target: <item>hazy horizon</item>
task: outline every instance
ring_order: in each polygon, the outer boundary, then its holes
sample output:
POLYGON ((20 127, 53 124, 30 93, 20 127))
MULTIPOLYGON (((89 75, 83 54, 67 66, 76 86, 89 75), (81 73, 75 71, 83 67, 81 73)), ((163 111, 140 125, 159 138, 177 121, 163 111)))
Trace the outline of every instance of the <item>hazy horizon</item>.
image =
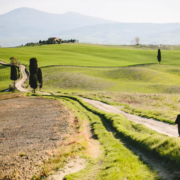
POLYGON ((31 8, 45 12, 56 14, 63 14, 71 11, 74 12, 89 16, 96 17, 119 22, 144 23, 180 23, 180 18, 179 20, 180 13, 179 8, 180 2, 177 0, 171 0, 170 4, 168 0, 145 0, 147 1, 139 0, 134 1, 132 0, 73 0, 65 0, 67 1, 61 0, 30 0, 32 1, 26 0, 0 0, 0 15, 5 14, 15 9, 24 7, 31 8))

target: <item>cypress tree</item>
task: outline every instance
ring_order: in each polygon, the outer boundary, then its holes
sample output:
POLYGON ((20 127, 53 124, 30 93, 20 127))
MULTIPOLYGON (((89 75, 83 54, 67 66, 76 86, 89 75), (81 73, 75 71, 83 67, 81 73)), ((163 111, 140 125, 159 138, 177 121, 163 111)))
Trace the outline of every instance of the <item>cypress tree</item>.
POLYGON ((14 83, 14 91, 15 89, 15 82, 18 78, 17 74, 17 70, 15 66, 13 64, 11 67, 11 76, 10 77, 12 81, 13 79, 14 83))
POLYGON ((158 54, 157 58, 159 62, 160 65, 161 59, 161 52, 159 48, 158 50, 158 54))
POLYGON ((30 61, 29 69, 30 73, 29 79, 29 83, 31 87, 32 88, 33 88, 35 94, 35 90, 37 87, 37 74, 38 70, 37 59, 35 58, 31 58, 30 61))
POLYGON ((42 73, 41 68, 38 68, 37 79, 38 77, 39 87, 39 91, 41 89, 43 84, 42 73))
POLYGON ((35 89, 36 89, 38 84, 37 81, 38 83, 37 79, 37 75, 35 73, 31 78, 31 83, 32 81, 31 86, 33 89, 33 90, 35 94, 35 89))

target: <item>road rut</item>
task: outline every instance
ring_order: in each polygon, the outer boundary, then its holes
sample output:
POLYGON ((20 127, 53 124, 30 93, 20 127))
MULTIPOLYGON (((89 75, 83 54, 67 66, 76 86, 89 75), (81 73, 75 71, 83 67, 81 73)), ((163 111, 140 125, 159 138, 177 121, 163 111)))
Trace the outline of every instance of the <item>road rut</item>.
POLYGON ((163 122, 152 119, 145 118, 138 116, 126 113, 127 112, 122 111, 117 108, 99 101, 83 98, 82 98, 84 101, 92 105, 93 105, 101 110, 108 112, 110 112, 120 114, 126 117, 128 120, 133 121, 137 123, 142 124, 162 134, 169 135, 167 136, 174 137, 178 137, 178 133, 177 128, 175 125, 171 125, 163 122))

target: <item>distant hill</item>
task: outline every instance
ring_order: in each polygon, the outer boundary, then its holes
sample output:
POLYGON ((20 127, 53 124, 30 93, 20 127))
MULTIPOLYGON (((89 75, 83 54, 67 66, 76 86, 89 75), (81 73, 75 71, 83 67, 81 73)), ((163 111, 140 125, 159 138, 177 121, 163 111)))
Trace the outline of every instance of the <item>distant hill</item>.
POLYGON ((136 36, 140 38, 140 43, 145 44, 180 44, 180 23, 155 24, 151 23, 122 23, 84 15, 77 13, 73 12, 69 12, 64 14, 56 14, 48 13, 33 9, 29 8, 19 8, 14 10, 0 16, 0 45, 5 46, 12 46, 24 44, 28 42, 35 42, 46 39, 49 37, 53 37, 55 36, 64 39, 77 39, 81 42, 99 43, 116 44, 128 44, 133 43, 136 36))
POLYGON ((83 27, 93 25, 107 23, 112 23, 113 21, 106 20, 99 18, 92 17, 80 14, 73 12, 68 12, 64 14, 56 14, 48 13, 33 9, 29 8, 19 8, 2 15, 0 15, 0 45, 6 44, 13 45, 19 45, 23 43, 34 41, 45 38, 46 39, 50 36, 54 36, 55 33, 61 31, 83 27))

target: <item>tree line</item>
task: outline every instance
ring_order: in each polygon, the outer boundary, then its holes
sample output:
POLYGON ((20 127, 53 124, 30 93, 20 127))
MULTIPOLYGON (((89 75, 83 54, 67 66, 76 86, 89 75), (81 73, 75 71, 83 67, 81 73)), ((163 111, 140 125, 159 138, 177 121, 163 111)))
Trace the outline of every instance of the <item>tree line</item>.
POLYGON ((50 39, 46 40, 39 40, 39 42, 33 43, 35 42, 31 42, 24 45, 27 46, 31 46, 40 45, 55 44, 70 43, 74 43, 79 41, 75 39, 65 40, 59 39, 55 41, 50 39))
MULTIPOLYGON (((37 59, 35 58, 31 58, 30 61, 29 67, 29 71, 30 75, 29 76, 29 84, 32 89, 33 87, 33 91, 35 94, 35 91, 39 85, 39 89, 40 91, 43 85, 43 81, 41 68, 38 68, 37 61, 37 59)), ((10 64, 11 66, 10 79, 14 81, 14 83, 13 92, 15 89, 15 82, 19 77, 20 79, 20 73, 18 63, 18 59, 15 57, 11 57, 10 60, 11 61, 10 64)))

